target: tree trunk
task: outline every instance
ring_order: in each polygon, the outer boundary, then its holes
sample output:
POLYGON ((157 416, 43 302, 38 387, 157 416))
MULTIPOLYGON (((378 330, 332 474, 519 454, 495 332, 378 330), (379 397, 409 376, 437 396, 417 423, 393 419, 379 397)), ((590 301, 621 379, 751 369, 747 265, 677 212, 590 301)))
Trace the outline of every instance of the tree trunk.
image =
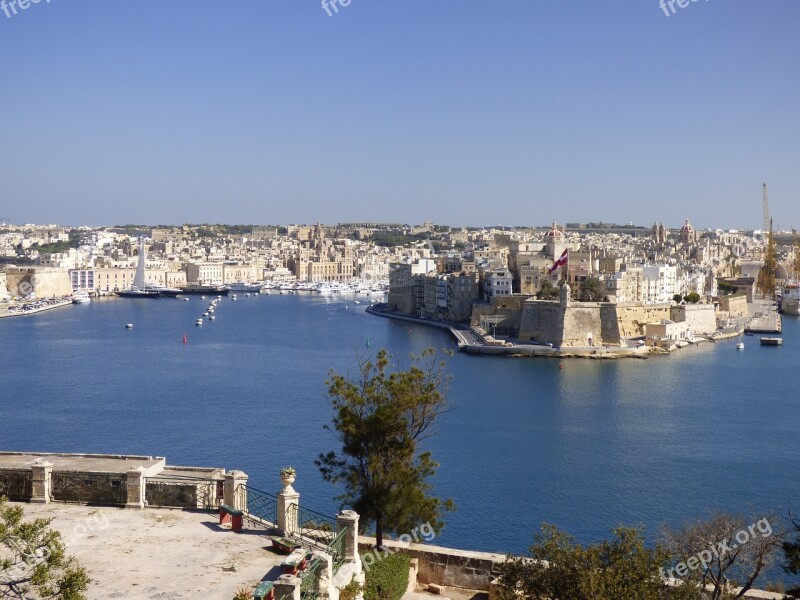
POLYGON ((382 547, 383 537, 383 516, 381 512, 377 512, 375 517, 376 529, 376 547, 382 547))

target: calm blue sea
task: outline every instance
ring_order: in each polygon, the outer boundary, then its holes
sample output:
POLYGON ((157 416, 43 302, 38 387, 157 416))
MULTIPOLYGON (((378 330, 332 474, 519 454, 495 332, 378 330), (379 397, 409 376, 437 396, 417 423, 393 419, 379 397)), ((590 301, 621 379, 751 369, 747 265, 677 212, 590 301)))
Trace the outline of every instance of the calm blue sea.
MULTIPOLYGON (((757 337, 745 337, 746 349, 738 352, 733 341, 691 348, 666 358, 601 362, 578 360, 557 360, 492 358, 457 354, 450 359, 452 413, 445 414, 428 446, 441 466, 435 481, 438 494, 455 499, 459 510, 446 516, 446 527, 436 544, 502 552, 522 552, 530 545, 534 529, 543 521, 553 522, 583 542, 603 538, 618 524, 644 524, 648 538, 655 539, 662 523, 677 525, 715 509, 786 512, 789 502, 800 503, 800 476, 796 441, 800 416, 800 321, 785 316, 783 348, 759 347, 757 337)), ((209 300, 104 300, 34 316, 1 320, 0 448, 14 450, 165 455, 170 463, 246 470, 255 486, 278 492, 280 467, 293 464, 298 472, 296 487, 305 506, 333 514, 337 490, 321 479, 313 463, 318 454, 337 448, 332 434, 322 429, 331 416, 324 383, 329 369, 354 373, 357 354, 386 347, 400 360, 429 346, 454 349, 453 341, 443 332, 366 315, 363 303, 297 294, 223 299, 215 321, 197 329, 193 324, 209 300)))

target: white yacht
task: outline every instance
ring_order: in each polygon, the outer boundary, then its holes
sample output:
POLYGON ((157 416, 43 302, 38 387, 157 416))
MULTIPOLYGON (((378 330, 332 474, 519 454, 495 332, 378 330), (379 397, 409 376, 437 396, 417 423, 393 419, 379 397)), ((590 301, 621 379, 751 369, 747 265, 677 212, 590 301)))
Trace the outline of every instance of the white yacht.
POLYGON ((79 290, 81 291, 74 292, 72 296, 72 302, 75 304, 83 304, 90 303, 90 297, 87 291, 83 290, 79 290))

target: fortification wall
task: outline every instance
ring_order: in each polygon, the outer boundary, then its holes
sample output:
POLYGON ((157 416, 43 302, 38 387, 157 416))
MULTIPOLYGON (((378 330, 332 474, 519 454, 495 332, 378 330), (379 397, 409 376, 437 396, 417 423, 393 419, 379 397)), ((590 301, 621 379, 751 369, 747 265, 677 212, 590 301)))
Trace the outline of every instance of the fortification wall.
POLYGON ((520 326, 519 339, 524 341, 533 340, 543 343, 551 343, 555 346, 561 346, 564 328, 564 310, 558 302, 542 301, 525 301, 520 326))
POLYGON ((560 346, 565 347, 600 345, 604 343, 602 336, 601 304, 595 303, 575 303, 566 308, 564 316, 563 336, 560 346))
POLYGON ((651 304, 647 305, 640 303, 621 303, 616 306, 616 315, 620 338, 633 337, 644 335, 644 325, 648 323, 660 322, 663 319, 671 319, 670 304, 651 304))
POLYGON ((42 267, 26 268, 10 267, 7 271, 7 287, 12 295, 27 295, 33 291, 38 299, 55 296, 66 296, 73 293, 68 271, 64 269, 46 268, 42 267))
POLYGON ((673 306, 671 309, 671 319, 676 322, 686 322, 689 330, 696 335, 705 334, 710 334, 716 332, 716 314, 714 304, 689 304, 687 305, 673 306))
POLYGON ((732 318, 746 317, 749 313, 747 303, 747 296, 743 294, 738 296, 738 295, 726 296, 721 296, 719 299, 719 305, 720 311, 728 312, 732 318))

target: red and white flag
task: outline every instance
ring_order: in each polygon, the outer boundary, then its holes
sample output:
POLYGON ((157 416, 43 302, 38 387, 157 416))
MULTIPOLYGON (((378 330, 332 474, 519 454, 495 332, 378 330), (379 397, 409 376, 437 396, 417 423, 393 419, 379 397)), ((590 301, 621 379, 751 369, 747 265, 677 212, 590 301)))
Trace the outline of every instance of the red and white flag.
POLYGON ((560 258, 552 265, 548 271, 549 274, 551 274, 559 268, 568 264, 569 253, 569 249, 565 249, 560 258))

